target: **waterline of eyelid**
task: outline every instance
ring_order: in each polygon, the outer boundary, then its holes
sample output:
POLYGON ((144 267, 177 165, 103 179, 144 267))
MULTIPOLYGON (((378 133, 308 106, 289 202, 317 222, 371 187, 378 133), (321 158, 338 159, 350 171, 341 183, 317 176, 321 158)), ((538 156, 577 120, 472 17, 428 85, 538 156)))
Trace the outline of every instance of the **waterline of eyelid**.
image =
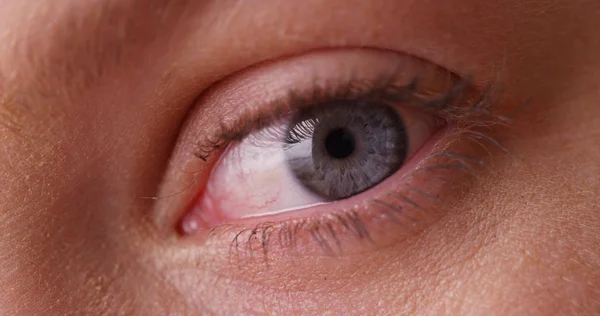
POLYGON ((307 209, 313 207, 325 205, 333 203, 334 202, 317 202, 319 203, 314 203, 309 205, 305 205, 297 207, 286 208, 273 211, 271 211, 260 213, 253 214, 245 216, 241 216, 240 219, 248 219, 257 218, 265 216, 270 216, 279 215, 283 213, 302 210, 307 209))

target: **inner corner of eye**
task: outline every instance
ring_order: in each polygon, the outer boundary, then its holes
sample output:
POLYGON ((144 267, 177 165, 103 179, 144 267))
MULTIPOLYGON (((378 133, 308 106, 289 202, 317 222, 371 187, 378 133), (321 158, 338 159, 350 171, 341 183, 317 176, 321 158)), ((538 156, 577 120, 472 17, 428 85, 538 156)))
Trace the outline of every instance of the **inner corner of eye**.
MULTIPOLYGON (((208 228, 231 222, 238 222, 246 219, 274 215, 280 215, 295 210, 309 209, 313 206, 325 203, 332 203, 353 197, 376 186, 400 170, 407 161, 435 132, 432 122, 421 115, 399 110, 395 107, 379 102, 350 101, 346 100, 305 109, 278 121, 276 126, 253 132, 239 142, 225 150, 213 169, 204 190, 182 223, 184 233, 189 233, 204 226, 208 228)), ((294 216, 302 216, 302 211, 293 212, 294 216)))

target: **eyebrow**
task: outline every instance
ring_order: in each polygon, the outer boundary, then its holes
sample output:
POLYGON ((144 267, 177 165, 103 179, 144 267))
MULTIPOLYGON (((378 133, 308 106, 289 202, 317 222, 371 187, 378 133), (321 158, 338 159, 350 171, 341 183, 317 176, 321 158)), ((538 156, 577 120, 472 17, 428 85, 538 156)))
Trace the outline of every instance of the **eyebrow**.
POLYGON ((20 84, 25 84, 27 93, 33 92, 47 96, 62 92, 56 90, 59 86, 66 91, 75 90, 82 90, 92 85, 112 71, 143 52, 144 47, 149 46, 159 36, 171 31, 189 10, 190 6, 197 8, 207 0, 121 0, 117 1, 103 0, 101 1, 74 1, 57 15, 55 10, 50 10, 35 23, 42 24, 46 21, 51 28, 47 34, 31 34, 24 43, 19 45, 16 53, 26 59, 27 69, 23 73, 32 74, 20 80, 20 84))

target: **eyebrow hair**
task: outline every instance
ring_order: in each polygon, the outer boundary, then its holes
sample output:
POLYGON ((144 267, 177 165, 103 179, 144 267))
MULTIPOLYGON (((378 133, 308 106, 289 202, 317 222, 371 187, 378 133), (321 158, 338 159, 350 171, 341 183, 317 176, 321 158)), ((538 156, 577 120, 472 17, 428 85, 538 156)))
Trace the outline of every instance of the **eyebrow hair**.
POLYGON ((49 31, 42 34, 27 34, 24 41, 16 46, 15 56, 25 59, 26 69, 19 70, 18 84, 26 86, 21 88, 28 94, 33 93, 47 97, 73 90, 83 90, 92 85, 128 60, 143 52, 143 48, 151 44, 158 37, 173 29, 192 4, 196 7, 207 2, 206 0, 103 0, 94 2, 90 1, 74 1, 68 7, 43 11, 36 23, 50 25, 49 31))

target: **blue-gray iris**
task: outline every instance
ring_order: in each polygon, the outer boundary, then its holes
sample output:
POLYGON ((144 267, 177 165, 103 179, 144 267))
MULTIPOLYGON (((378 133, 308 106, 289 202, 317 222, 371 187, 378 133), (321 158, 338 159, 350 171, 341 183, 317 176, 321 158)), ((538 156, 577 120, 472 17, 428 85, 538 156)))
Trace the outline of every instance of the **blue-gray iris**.
POLYGON ((301 183, 313 192, 329 200, 343 199, 360 193, 376 185, 397 171, 405 161, 407 154, 408 140, 404 124, 396 110, 383 103, 371 101, 342 101, 329 104, 323 104, 301 112, 295 116, 287 131, 284 149, 289 168, 301 183))

